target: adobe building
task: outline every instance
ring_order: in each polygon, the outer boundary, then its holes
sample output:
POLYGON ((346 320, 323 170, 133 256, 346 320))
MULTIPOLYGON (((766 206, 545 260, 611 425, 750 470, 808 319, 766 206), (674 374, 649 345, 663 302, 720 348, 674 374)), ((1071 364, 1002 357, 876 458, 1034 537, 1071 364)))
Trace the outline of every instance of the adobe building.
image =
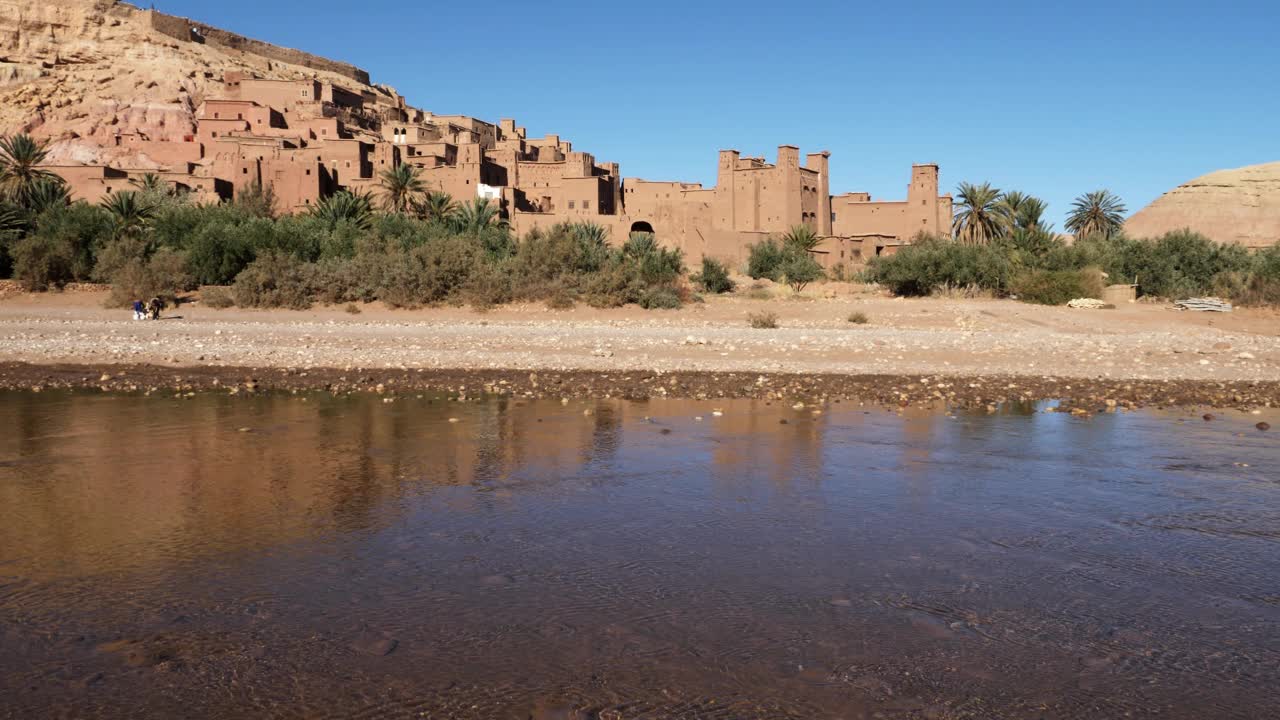
POLYGON ((825 239, 816 254, 825 265, 854 264, 907 243, 920 232, 950 235, 951 198, 940 194, 937 165, 914 165, 905 201, 873 201, 867 193, 830 194, 828 152, 802 154, 797 146, 781 145, 773 162, 724 149, 719 154, 715 186, 621 178, 618 163, 601 162, 554 133, 533 139, 512 118, 493 123, 462 115, 438 115, 412 107, 394 92, 360 90, 317 79, 278 80, 227 71, 215 97, 207 97, 196 112, 194 133, 156 139, 121 133, 113 142, 149 160, 150 169, 79 166, 50 167, 67 181, 74 197, 92 201, 133 186, 129 181, 151 171, 178 188, 199 193, 202 200, 227 200, 255 185, 272 187, 279 212, 304 212, 329 195, 344 190, 377 194, 380 173, 404 163, 415 167, 428 189, 444 191, 462 203, 478 197, 493 200, 518 234, 568 221, 594 222, 607 228, 614 243, 622 243, 633 232, 652 232, 663 245, 680 248, 692 262, 707 254, 735 263, 745 259, 749 245, 797 226, 806 226, 825 239))

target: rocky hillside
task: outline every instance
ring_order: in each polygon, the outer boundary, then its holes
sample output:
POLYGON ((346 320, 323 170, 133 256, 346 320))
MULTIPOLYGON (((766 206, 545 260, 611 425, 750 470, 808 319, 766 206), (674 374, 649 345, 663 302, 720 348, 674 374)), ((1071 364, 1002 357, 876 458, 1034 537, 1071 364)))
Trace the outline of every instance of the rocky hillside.
POLYGON ((241 70, 263 77, 289 79, 312 77, 334 81, 352 89, 384 92, 367 85, 367 74, 351 66, 245 38, 187 20, 142 10, 117 0, 0 0, 0 135, 23 131, 50 141, 52 164, 108 164, 127 167, 153 167, 147 158, 113 146, 116 132, 142 132, 152 139, 178 138, 194 131, 194 115, 211 88, 217 86, 226 70, 241 70))
POLYGON ((1237 243, 1250 247, 1264 247, 1280 242, 1280 161, 1234 169, 1217 171, 1188 182, 1166 193, 1127 221, 1125 227, 1130 235, 1145 237, 1189 227, 1221 243, 1237 243))

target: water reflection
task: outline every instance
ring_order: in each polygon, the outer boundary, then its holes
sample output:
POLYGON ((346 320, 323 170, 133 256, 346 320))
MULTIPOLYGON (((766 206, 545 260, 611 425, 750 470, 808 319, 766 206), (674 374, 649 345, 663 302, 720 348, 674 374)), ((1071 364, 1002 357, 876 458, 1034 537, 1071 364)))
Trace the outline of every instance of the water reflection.
POLYGON ((493 401, 457 403, 425 398, 207 395, 185 400, 47 392, 0 396, 0 509, 0 704, 21 716, 115 717, 350 716, 524 717, 570 709, 638 717, 855 717, 877 712, 936 717, 1103 717, 1160 712, 1165 717, 1261 717, 1280 700, 1280 552, 1280 458, 1273 437, 1250 430, 1257 418, 1186 422, 1176 415, 1112 414, 1083 419, 1013 405, 994 413, 888 412, 847 402, 812 408, 760 401, 493 401))

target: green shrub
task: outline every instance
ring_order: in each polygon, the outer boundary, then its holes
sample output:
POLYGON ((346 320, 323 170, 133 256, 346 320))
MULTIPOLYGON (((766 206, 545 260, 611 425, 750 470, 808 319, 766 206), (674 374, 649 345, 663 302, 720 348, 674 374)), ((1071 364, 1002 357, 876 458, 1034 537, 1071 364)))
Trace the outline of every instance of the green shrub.
POLYGON ((1248 306, 1280 306, 1280 244, 1258 251, 1251 259, 1251 266, 1247 273, 1234 272, 1222 273, 1215 278, 1215 290, 1221 287, 1227 277, 1235 281, 1227 291, 1217 293, 1231 298, 1238 304, 1248 306))
POLYGON ((546 231, 535 229, 516 245, 510 267, 516 296, 525 299, 538 299, 562 285, 580 287, 585 277, 600 270, 613 261, 615 254, 605 242, 605 237, 588 226, 573 224, 559 224, 546 231))
POLYGON ((945 288, 976 288, 1002 294, 1006 291, 1012 270, 1012 265, 1007 251, 999 245, 970 245, 942 240, 927 240, 921 243, 904 247, 893 255, 875 257, 869 264, 866 275, 869 280, 885 286, 897 295, 924 296, 945 288))
POLYGON ((240 226, 211 224, 200 228, 187 244, 188 259, 192 273, 200 283, 223 285, 228 284, 255 259, 255 249, 238 230, 240 226))
POLYGON ((1231 296, 1234 301, 1243 306, 1268 306, 1275 307, 1280 306, 1280 279, 1266 277, 1255 275, 1238 291, 1231 296))
POLYGON ((363 313, 360 307, 354 303, 349 303, 345 306, 344 311, 349 314, 356 315, 363 313))
POLYGON ((664 287, 646 289, 639 298, 639 305, 645 309, 679 309, 682 305, 681 298, 675 290, 664 287))
POLYGON ((1046 270, 1037 269, 1024 271, 1015 276, 1009 290, 1025 302, 1048 305, 1062 305, 1075 298, 1100 298, 1103 290, 1100 271, 1094 269, 1072 270, 1046 270))
POLYGON ((64 239, 36 235, 24 238, 15 243, 10 250, 13 266, 13 276, 27 291, 44 291, 52 289, 61 289, 64 285, 77 279, 77 259, 75 249, 72 244, 64 239))
POLYGON ((648 233, 633 233, 623 247, 621 253, 622 261, 635 276, 636 281, 648 286, 673 284, 683 273, 683 257, 680 249, 668 249, 660 247, 653 235, 648 233))
POLYGON ((636 303, 645 289, 644 285, 629 268, 619 262, 599 271, 584 276, 582 295, 585 302, 591 306, 600 308, 617 307, 630 303, 636 303))
POLYGON ((194 280, 187 270, 186 259, 181 253, 168 248, 161 248, 145 260, 135 258, 129 260, 114 270, 110 279, 112 287, 108 302, 119 307, 126 306, 134 300, 159 297, 169 305, 176 305, 179 292, 192 289, 194 280))
POLYGON ((547 289, 545 304, 548 309, 559 310, 571 309, 575 304, 575 298, 573 292, 562 285, 558 285, 547 289))
POLYGON ((42 290, 61 287, 69 282, 88 280, 93 276, 97 252, 114 237, 114 225, 109 214, 98 206, 79 202, 69 205, 55 205, 35 218, 33 231, 28 236, 11 243, 9 251, 11 258, 13 276, 29 290, 42 290))
POLYGON ((795 293, 799 293, 810 283, 824 277, 823 269, 808 251, 795 251, 789 253, 778 269, 782 276, 795 293))
POLYGON ((723 263, 708 256, 704 256, 701 265, 701 271, 690 279, 705 292, 716 294, 732 292, 736 285, 731 278, 727 266, 723 263))
POLYGON ((462 290, 463 295, 471 306, 479 311, 511 301, 513 297, 513 288, 510 275, 502 264, 491 262, 485 262, 475 269, 467 280, 462 290))
POLYGON ((748 259, 747 274, 754 279, 767 279, 776 282, 780 280, 781 274, 780 267, 786 256, 785 248, 772 237, 750 246, 748 259))
POLYGON ((1212 288, 1214 277, 1223 272, 1247 271, 1251 263, 1247 250, 1237 245, 1220 245, 1199 234, 1184 230, 1166 234, 1155 241, 1146 260, 1146 271, 1137 273, 1140 289, 1146 294, 1175 299, 1203 294, 1212 288))
POLYGON ((276 251, 271 251, 261 255, 236 277, 232 290, 235 303, 241 307, 256 308, 268 308, 283 307, 293 309, 308 309, 312 303, 315 273, 313 265, 303 262, 292 256, 276 251))
POLYGON ((748 321, 751 328, 760 329, 774 329, 778 327, 778 317, 775 313, 767 311, 752 313, 748 315, 748 321))
POLYGON ((463 287, 481 260, 482 248, 473 238, 462 236, 451 236, 414 248, 406 254, 404 264, 387 268, 384 285, 379 298, 394 307, 414 307, 441 302, 448 299, 463 287))
POLYGON ((850 314, 847 319, 850 324, 865 324, 869 323, 869 318, 865 313, 858 311, 850 314))

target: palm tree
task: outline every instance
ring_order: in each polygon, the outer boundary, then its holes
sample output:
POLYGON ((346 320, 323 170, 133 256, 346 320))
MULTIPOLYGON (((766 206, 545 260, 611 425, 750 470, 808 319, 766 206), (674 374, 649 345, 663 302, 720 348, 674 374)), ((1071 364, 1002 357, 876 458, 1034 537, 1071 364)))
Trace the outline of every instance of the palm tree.
POLYGON ((1005 214, 1009 220, 1011 230, 1019 230, 1047 229, 1043 224, 1043 216, 1047 208, 1047 203, 1037 197, 1017 191, 1008 191, 1001 196, 1001 203, 1005 214))
POLYGON ((632 232, 622 248, 622 253, 624 257, 630 257, 637 258, 646 256, 659 250, 659 246, 654 235, 646 232, 632 232))
POLYGON ((568 230, 585 246, 594 248, 607 246, 610 233, 608 228, 596 223, 586 222, 576 222, 568 224, 568 230))
POLYGON ((425 185, 419 176, 420 171, 417 167, 405 164, 400 165, 384 170, 379 176, 379 184, 383 194, 383 205, 390 212, 403 213, 413 206, 415 198, 425 190, 425 185))
POLYGON ((25 206, 33 185, 39 180, 54 177, 52 173, 37 166, 48 156, 46 143, 36 141, 27 134, 17 134, 0 137, 0 197, 6 197, 25 206))
POLYGON ((1104 189, 1091 192, 1077 198, 1074 202, 1066 222, 1066 229, 1078 238, 1083 238, 1098 235, 1108 238, 1119 232, 1123 225, 1126 207, 1118 196, 1104 189))
POLYGON ((348 222, 362 229, 368 229, 372 224, 373 200, 369 193, 352 193, 348 191, 342 191, 319 201, 311 210, 311 215, 327 223, 331 230, 341 222, 348 222))
POLYGON ((821 243, 821 239, 812 228, 802 225, 797 225, 790 228, 782 237, 783 246, 793 248, 807 252, 811 252, 821 243))
POLYGON ((116 233, 117 237, 131 236, 140 231, 155 216, 155 208, 140 193, 133 191, 123 191, 109 195, 101 201, 101 206, 112 215, 116 226, 116 233))
MULTIPOLYGON (((6 203, 0 203, 0 240, 18 234, 26 228, 26 217, 19 207, 6 203)), ((4 252, 0 250, 0 256, 4 252)))
POLYGON ((953 233, 958 240, 967 244, 984 244, 1004 235, 1010 224, 1008 210, 1003 204, 1000 190, 985 182, 980 185, 963 182, 958 186, 957 193, 956 212, 953 221, 953 233))
POLYGON ((139 177, 134 177, 129 179, 129 183, 141 192, 156 196, 165 196, 173 194, 173 188, 165 180, 155 173, 148 172, 139 177))
POLYGON ((424 200, 414 200, 415 213, 428 221, 450 223, 458 209, 457 205, 449 194, 441 191, 432 191, 426 195, 424 200))
POLYGON ((504 227, 507 223, 499 217, 499 209, 486 198, 476 197, 471 203, 463 205, 456 214, 455 225, 460 232, 468 232, 477 233, 490 227, 504 227))
POLYGON ((70 192, 63 179, 55 175, 38 179, 27 189, 26 205, 34 217, 54 207, 65 206, 70 203, 70 192))

